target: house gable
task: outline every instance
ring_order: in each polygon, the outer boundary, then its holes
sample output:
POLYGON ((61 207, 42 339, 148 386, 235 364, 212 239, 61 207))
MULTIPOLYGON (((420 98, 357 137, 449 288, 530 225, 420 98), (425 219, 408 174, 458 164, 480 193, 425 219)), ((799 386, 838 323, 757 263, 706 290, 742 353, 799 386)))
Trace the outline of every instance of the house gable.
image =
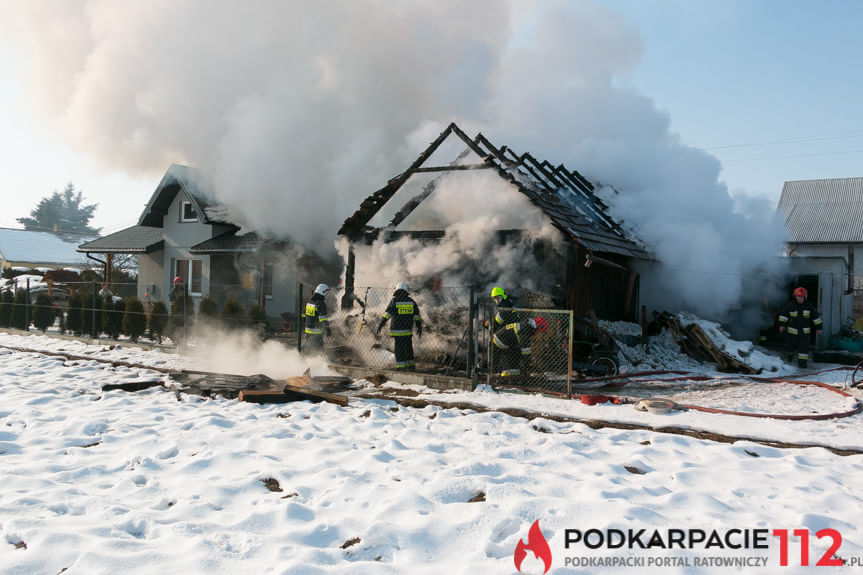
POLYGON ((619 256, 649 259, 646 250, 635 240, 627 236, 622 227, 607 214, 607 206, 594 192, 595 186, 577 172, 568 170, 562 165, 556 166, 538 160, 529 154, 519 155, 506 146, 497 148, 481 133, 471 140, 456 124, 451 123, 430 145, 407 170, 388 181, 386 185, 367 198, 353 215, 346 219, 338 233, 353 241, 363 238, 370 240, 383 229, 394 230, 410 218, 413 212, 434 193, 439 184, 447 180, 442 175, 475 170, 486 170, 521 193, 578 247, 590 252, 608 253, 619 256), (461 152, 447 163, 435 162, 436 154, 450 137, 461 142, 461 152), (395 209, 383 209, 413 177, 420 180, 412 196, 395 209), (386 214, 392 214, 387 223, 382 222, 379 215, 382 211, 386 214))
POLYGON ((231 223, 212 218, 207 212, 215 204, 204 191, 207 185, 201 172, 194 168, 173 163, 168 169, 148 202, 139 219, 138 225, 153 227, 163 227, 165 221, 181 220, 180 208, 176 200, 179 193, 182 197, 181 201, 188 201, 194 209, 200 223, 229 225, 231 223))

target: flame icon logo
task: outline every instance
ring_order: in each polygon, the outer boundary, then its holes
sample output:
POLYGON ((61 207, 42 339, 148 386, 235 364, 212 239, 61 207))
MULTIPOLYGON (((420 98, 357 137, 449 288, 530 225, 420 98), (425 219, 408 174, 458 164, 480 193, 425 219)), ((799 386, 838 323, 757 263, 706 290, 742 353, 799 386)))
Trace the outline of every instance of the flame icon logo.
POLYGON ((541 559, 545 567, 543 574, 547 573, 551 566, 552 558, 551 550, 546 540, 541 531, 538 520, 536 520, 529 529, 527 543, 520 539, 514 553, 514 562, 518 571, 521 572, 521 565, 527 554, 527 551, 532 551, 536 559, 541 559))

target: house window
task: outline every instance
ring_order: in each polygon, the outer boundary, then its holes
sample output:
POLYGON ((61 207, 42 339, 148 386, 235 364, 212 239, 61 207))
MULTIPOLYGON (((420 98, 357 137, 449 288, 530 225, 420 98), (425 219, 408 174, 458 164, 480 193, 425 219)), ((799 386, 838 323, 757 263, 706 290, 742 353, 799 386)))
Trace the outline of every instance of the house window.
POLYGON ((273 295, 273 263, 264 263, 263 284, 263 293, 264 297, 268 299, 272 299, 273 295))
POLYGON ((202 289, 202 260, 191 260, 179 259, 175 261, 175 276, 179 276, 188 287, 189 295, 200 296, 202 289))
POLYGON ((194 206, 191 201, 180 201, 180 222, 197 222, 197 214, 195 210, 194 206))

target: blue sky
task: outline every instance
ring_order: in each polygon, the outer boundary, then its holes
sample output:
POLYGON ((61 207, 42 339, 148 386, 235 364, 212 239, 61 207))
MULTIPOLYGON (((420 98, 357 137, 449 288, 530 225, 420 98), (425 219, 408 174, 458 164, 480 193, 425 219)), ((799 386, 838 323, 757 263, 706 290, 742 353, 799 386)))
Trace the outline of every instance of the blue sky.
POLYGON ((671 127, 687 144, 707 150, 722 161, 722 177, 733 192, 740 190, 777 199, 785 180, 863 177, 863 109, 860 105, 861 84, 859 55, 863 53, 860 26, 863 21, 863 3, 853 1, 747 0, 603 0, 604 4, 622 12, 628 23, 640 33, 644 43, 643 60, 627 82, 654 101, 671 118, 671 127))
MULTIPOLYGON (((614 75, 618 86, 630 88, 647 98, 670 119, 670 130, 678 135, 682 143, 707 150, 722 162, 720 177, 734 194, 748 194, 776 201, 785 180, 863 176, 863 115, 859 102, 861 87, 859 56, 863 51, 859 26, 863 19, 863 3, 850 1, 805 2, 796 0, 603 0, 599 3, 617 13, 642 40, 641 58, 626 72, 614 75)), ((100 203, 93 223, 108 233, 134 223, 166 167, 147 170, 110 169, 112 164, 73 144, 56 115, 46 113, 37 103, 46 88, 30 84, 29 61, 19 44, 6 43, 0 35, 0 156, 3 160, 0 181, 5 196, 0 226, 16 227, 15 218, 26 216, 41 198, 71 182, 84 191, 87 201, 100 203)), ((5 11, 23 5, 4 0, 5 11)))

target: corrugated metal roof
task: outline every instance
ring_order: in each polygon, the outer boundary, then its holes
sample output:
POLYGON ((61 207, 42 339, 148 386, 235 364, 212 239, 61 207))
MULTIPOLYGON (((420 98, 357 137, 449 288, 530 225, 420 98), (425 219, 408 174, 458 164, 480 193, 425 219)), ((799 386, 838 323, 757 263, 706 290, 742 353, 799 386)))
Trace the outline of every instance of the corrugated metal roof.
POLYGON ((785 218, 785 225, 788 232, 787 243, 863 243, 863 178, 840 178, 837 179, 786 181, 776 210, 785 218))
POLYGON ((151 253, 162 248, 164 239, 161 228, 146 226, 133 226, 80 245, 76 251, 83 253, 116 253, 139 254, 151 253))
POLYGON ((787 241, 793 243, 863 243, 863 201, 842 203, 836 202, 801 203, 794 206, 785 223, 788 232, 787 241))
POLYGON ((0 228, 0 255, 4 261, 30 264, 63 265, 81 265, 84 260, 83 256, 76 252, 77 243, 70 243, 51 233, 16 229, 0 228))

